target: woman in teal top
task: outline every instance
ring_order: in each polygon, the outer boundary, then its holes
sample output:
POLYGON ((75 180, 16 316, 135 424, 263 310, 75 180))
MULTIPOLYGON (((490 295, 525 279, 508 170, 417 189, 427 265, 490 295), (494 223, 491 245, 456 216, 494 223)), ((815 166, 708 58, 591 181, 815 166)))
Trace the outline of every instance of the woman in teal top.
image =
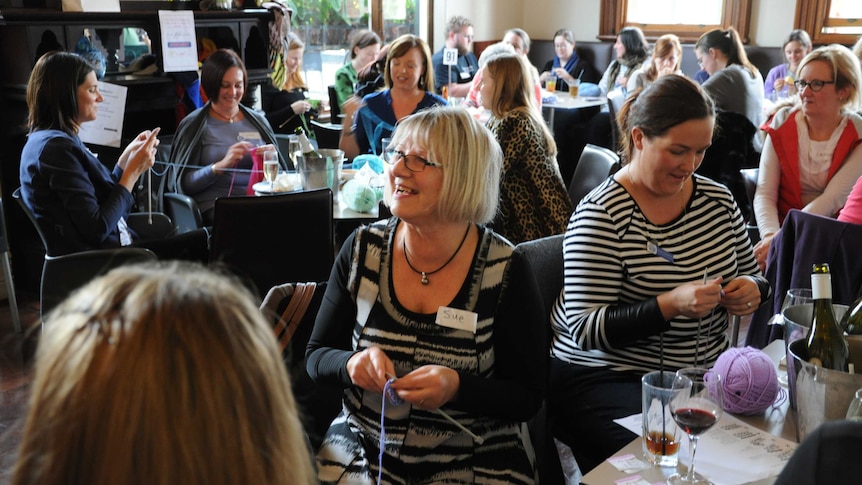
POLYGON ((348 98, 354 94, 354 86, 357 81, 357 72, 369 64, 375 61, 380 49, 381 41, 377 34, 371 31, 363 29, 358 31, 355 35, 350 48, 350 61, 346 63, 336 71, 335 85, 339 106, 343 105, 348 98))

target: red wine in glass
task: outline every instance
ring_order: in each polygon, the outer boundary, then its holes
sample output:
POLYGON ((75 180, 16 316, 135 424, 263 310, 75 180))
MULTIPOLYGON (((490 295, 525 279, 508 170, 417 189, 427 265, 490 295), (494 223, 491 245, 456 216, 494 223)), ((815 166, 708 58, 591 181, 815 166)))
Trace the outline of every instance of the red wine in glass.
POLYGON ((713 426, 717 421, 717 417, 711 412, 706 410, 691 408, 682 408, 672 413, 675 421, 687 434, 696 436, 701 434, 713 426))
POLYGON ((689 437, 690 459, 687 474, 677 473, 667 478, 667 485, 681 485, 710 484, 708 480, 702 479, 695 474, 695 455, 699 436, 714 426, 721 417, 723 401, 721 378, 718 374, 711 370, 703 368, 685 368, 677 371, 672 385, 669 406, 673 418, 680 428, 684 430, 689 437))

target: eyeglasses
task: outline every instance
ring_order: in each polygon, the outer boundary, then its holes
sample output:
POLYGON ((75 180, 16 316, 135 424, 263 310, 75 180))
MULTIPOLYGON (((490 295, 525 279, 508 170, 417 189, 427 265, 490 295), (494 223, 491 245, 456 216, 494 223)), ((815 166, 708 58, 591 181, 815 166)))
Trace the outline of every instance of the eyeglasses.
POLYGON ((822 90, 825 85, 830 84, 834 84, 834 81, 830 81, 814 80, 810 81, 798 80, 794 82, 794 84, 799 92, 802 92, 807 86, 814 92, 818 92, 822 90))
POLYGON ((412 154, 407 154, 402 151, 395 149, 386 149, 384 153, 386 161, 391 164, 395 164, 399 159, 403 159, 405 167, 412 172, 422 172, 427 166, 443 168, 442 164, 436 162, 432 162, 420 156, 412 154))

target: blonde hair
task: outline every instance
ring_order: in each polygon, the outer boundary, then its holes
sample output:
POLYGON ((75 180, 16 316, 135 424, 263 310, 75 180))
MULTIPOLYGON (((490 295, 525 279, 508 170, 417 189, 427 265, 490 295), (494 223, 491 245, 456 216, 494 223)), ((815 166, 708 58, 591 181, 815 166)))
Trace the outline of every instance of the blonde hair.
POLYGON ((854 45, 852 49, 853 54, 862 62, 862 36, 861 34, 859 38, 857 41, 854 45))
POLYGON ((288 380, 271 328, 265 322, 249 292, 231 278, 218 275, 201 266, 176 262, 168 264, 120 267, 86 285, 49 314, 37 354, 30 408, 12 484, 48 485, 66 483, 155 485, 174 484, 234 485, 239 483, 314 484, 312 464, 288 380))
POLYGON ((491 57, 485 66, 485 76, 493 77, 493 88, 490 102, 492 114, 498 118, 502 118, 507 112, 515 110, 523 111, 533 120, 533 124, 540 127, 549 155, 555 155, 557 151, 553 136, 540 114, 541 112, 534 95, 535 84, 529 66, 522 56, 515 54, 510 54, 491 57))
POLYGON ((846 88, 850 91, 848 97, 842 101, 842 109, 846 111, 854 111, 858 109, 862 100, 860 99, 859 84, 862 77, 860 70, 860 62, 848 48, 837 43, 817 48, 804 57, 797 69, 798 76, 807 64, 816 61, 823 61, 829 64, 833 72, 832 76, 836 90, 846 88))
MULTIPOLYGON (((440 217, 446 221, 468 221, 484 225, 491 221, 497 213, 503 156, 501 148, 488 129, 476 120, 463 107, 438 106, 421 111, 406 118, 399 122, 392 136, 391 146, 397 146, 407 141, 427 150, 427 160, 443 164, 444 179, 437 209, 440 217)), ((387 206, 391 203, 391 190, 386 190, 384 196, 387 206)))
MULTIPOLYGON (((307 87, 301 74, 302 70, 302 60, 300 60, 295 71, 286 77, 285 81, 281 88, 283 90, 289 90, 301 88, 306 89, 307 87)), ((288 51, 299 49, 304 49, 305 45, 301 39, 293 32, 288 33, 288 51)))

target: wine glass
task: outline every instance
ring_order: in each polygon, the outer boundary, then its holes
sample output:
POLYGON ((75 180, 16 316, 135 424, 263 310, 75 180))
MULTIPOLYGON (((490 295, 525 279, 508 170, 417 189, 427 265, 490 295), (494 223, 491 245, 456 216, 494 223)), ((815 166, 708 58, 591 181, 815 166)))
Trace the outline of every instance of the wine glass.
POLYGON ((274 183, 277 177, 279 167, 278 158, 278 153, 274 150, 265 150, 263 156, 263 169, 265 179, 269 182, 270 188, 270 192, 275 192, 274 183))
POLYGON ((703 368, 685 368, 677 371, 671 390, 671 395, 669 405, 671 413, 676 423, 689 436, 690 459, 687 475, 677 473, 667 478, 666 484, 673 485, 710 484, 708 480, 695 476, 695 456, 698 439, 700 435, 710 429, 721 418, 723 407, 723 394, 720 376, 714 371, 703 368))
POLYGON ((301 151, 301 147, 298 135, 289 135, 288 154, 289 157, 293 163, 294 167, 294 170, 299 170, 297 163, 297 157, 296 152, 301 151))

